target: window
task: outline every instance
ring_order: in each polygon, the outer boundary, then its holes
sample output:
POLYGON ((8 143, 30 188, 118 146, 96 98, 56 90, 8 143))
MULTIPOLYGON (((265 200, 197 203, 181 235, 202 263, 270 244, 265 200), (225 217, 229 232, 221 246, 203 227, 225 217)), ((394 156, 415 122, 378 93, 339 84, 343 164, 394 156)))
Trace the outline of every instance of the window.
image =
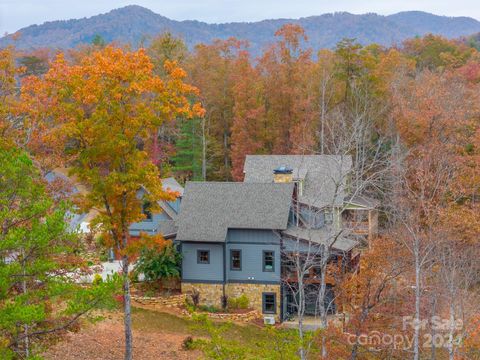
POLYGON ((210 262, 210 251, 208 250, 197 250, 197 263, 200 264, 209 264, 210 262))
POLYGON ((325 211, 325 223, 328 224, 332 224, 333 222, 333 213, 330 211, 325 211))
POLYGON ((240 271, 241 269, 241 250, 230 250, 231 265, 230 268, 231 270, 235 270, 240 271))
POLYGON ((274 293, 263 293, 262 296, 262 305, 263 313, 268 314, 275 314, 276 312, 276 294, 274 293))
POLYGON ((142 212, 145 216, 145 220, 143 221, 151 221, 152 219, 152 214, 150 210, 151 206, 151 203, 147 201, 145 201, 142 205, 142 212))
POLYGON ((298 196, 303 196, 304 181, 300 179, 295 179, 294 182, 297 192, 298 196))
POLYGON ((274 272, 274 251, 263 251, 263 271, 266 272, 274 272))

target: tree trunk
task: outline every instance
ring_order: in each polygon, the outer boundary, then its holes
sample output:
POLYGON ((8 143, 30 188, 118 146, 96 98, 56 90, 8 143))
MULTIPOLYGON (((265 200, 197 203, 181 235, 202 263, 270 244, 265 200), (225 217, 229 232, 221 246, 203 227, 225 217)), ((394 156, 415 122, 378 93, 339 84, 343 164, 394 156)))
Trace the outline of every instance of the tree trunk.
POLYGON ((321 109, 320 128, 320 154, 322 155, 324 154, 325 144, 325 128, 324 130, 325 126, 326 104, 326 92, 327 80, 325 79, 326 75, 326 73, 324 70, 321 86, 321 109))
POLYGON ((328 325, 327 312, 325 308, 326 279, 326 274, 329 255, 329 250, 322 251, 321 265, 320 288, 317 300, 319 304, 321 322, 322 336, 321 334, 322 339, 321 346, 321 355, 323 359, 326 359, 328 354, 326 344, 326 336, 325 331, 328 325))
POLYGON ((455 307, 452 298, 449 309, 450 311, 450 322, 449 331, 448 342, 447 346, 449 355, 449 360, 454 360, 454 352, 455 354, 454 347, 454 343, 453 345, 454 340, 455 320, 455 307))
MULTIPOLYGON (((432 322, 431 327, 431 334, 432 338, 431 351, 431 360, 435 360, 436 358, 436 347, 434 339, 435 339, 436 331, 435 327, 432 322)), ((431 313, 432 319, 435 315, 436 317, 436 312, 437 298, 434 296, 432 299, 432 315, 431 313)))
MULTIPOLYGON (((30 353, 29 350, 29 343, 28 328, 28 324, 24 324, 24 346, 25 358, 29 358, 30 353)), ((26 276, 25 265, 25 259, 23 262, 23 274, 22 289, 24 296, 27 292, 26 276)))
POLYGON ((131 309, 130 284, 128 274, 129 261, 127 255, 124 255, 122 258, 123 285, 124 312, 124 319, 125 341, 125 360, 132 360, 132 345, 133 341, 132 334, 131 309))
MULTIPOLYGON (((305 305, 305 301, 303 279, 303 271, 301 275, 299 270, 297 275, 298 279, 298 286, 299 290, 298 294, 299 298, 298 303, 298 308, 297 312, 299 325, 299 333, 300 345, 299 354, 301 360, 305 360, 306 356, 304 346, 304 336, 303 321, 305 305)), ((303 270, 301 264, 298 269, 303 270)))
POLYGON ((414 360, 419 360, 419 343, 420 321, 420 308, 421 290, 420 286, 421 282, 420 279, 421 273, 419 241, 416 237, 414 240, 414 246, 415 268, 415 281, 416 285, 415 290, 415 313, 414 336, 414 350, 413 348, 414 356, 414 360))
POLYGON ((202 118, 202 180, 205 181, 206 181, 206 167, 207 169, 206 162, 206 147, 207 149, 206 141, 205 122, 206 122, 205 118, 202 118))

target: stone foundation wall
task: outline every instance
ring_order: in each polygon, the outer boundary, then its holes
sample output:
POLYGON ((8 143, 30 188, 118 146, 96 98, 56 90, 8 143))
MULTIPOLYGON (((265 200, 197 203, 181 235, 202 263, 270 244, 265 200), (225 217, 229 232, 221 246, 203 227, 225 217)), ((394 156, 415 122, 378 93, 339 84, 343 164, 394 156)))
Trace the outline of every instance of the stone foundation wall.
MULTIPOLYGON (((276 294, 276 312, 275 316, 278 320, 280 316, 280 306, 281 302, 280 291, 280 284, 262 284, 240 283, 227 283, 225 286, 225 294, 230 298, 237 298, 244 294, 245 294, 249 301, 249 307, 262 315, 263 303, 262 294, 266 292, 276 294)), ((200 295, 200 299, 199 303, 202 305, 212 305, 221 309, 222 304, 221 302, 223 294, 223 284, 187 283, 182 282, 181 287, 182 294, 188 297, 196 291, 198 291, 200 295)))
POLYGON ((226 286, 226 292, 227 296, 235 298, 239 297, 244 293, 249 300, 249 306, 261 314, 263 309, 262 306, 262 293, 267 292, 276 294, 276 306, 277 310, 275 316, 278 320, 280 316, 280 305, 281 301, 280 294, 280 284, 262 284, 240 283, 228 283, 226 286))
POLYGON ((196 291, 200 294, 199 304, 204 305, 214 306, 220 308, 222 305, 221 301, 223 294, 223 284, 192 283, 181 282, 181 289, 182 293, 188 297, 196 291))

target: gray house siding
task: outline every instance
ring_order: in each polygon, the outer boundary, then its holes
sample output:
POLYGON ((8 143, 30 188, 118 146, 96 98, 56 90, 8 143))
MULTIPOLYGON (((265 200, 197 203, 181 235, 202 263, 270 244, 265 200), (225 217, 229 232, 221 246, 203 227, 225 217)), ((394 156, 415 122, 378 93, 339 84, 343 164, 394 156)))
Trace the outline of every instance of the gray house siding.
POLYGON ((213 243, 196 243, 182 242, 182 281, 189 282, 218 282, 220 283, 224 281, 224 269, 223 252, 224 244, 220 243, 217 244, 213 243), (210 251, 209 264, 197 264, 197 250, 206 250, 210 251))
POLYGON ((239 229, 229 229, 227 235, 226 254, 227 282, 241 282, 264 283, 276 283, 280 282, 280 237, 271 230, 239 229), (273 272, 267 272, 263 271, 263 251, 274 251, 275 263, 273 272), (241 270, 232 270, 231 257, 231 250, 241 250, 241 270))
MULTIPOLYGON (((129 231, 131 236, 139 236, 140 232, 144 232, 150 235, 153 235, 157 233, 159 227, 160 221, 171 220, 171 218, 168 214, 162 211, 158 213, 152 213, 152 219, 138 222, 134 223, 129 226, 129 231)), ((145 190, 142 188, 138 190, 136 195, 137 199, 142 199, 145 195, 145 190)), ((177 201, 171 203, 176 203, 178 200, 178 205, 180 201, 178 198, 177 201)))
POLYGON ((268 244, 280 244, 280 237, 271 230, 266 230, 258 229, 260 230, 252 229, 228 229, 226 241, 228 243, 248 243, 253 244, 257 243, 268 244))
POLYGON ((227 244, 227 260, 226 264, 227 268, 227 282, 243 282, 278 283, 280 280, 280 246, 278 245, 237 244, 227 244), (275 260, 274 271, 272 272, 263 272, 263 251, 274 251, 275 260), (241 270, 231 270, 231 263, 230 250, 241 250, 241 270))
POLYGON ((181 198, 178 198, 174 201, 168 201, 167 204, 178 214, 180 210, 181 198))
POLYGON ((139 236, 140 232, 144 232, 151 235, 156 234, 159 226, 159 222, 165 220, 170 220, 170 217, 166 213, 162 211, 163 212, 152 214, 152 219, 139 222, 131 224, 129 228, 130 235, 135 236, 139 236))

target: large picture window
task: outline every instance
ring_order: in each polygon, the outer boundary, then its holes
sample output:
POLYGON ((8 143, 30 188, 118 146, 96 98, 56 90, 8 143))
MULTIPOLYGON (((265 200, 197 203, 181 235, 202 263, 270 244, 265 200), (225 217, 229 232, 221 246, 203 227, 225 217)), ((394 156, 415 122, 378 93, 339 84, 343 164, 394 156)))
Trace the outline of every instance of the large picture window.
POLYGON ((263 271, 266 272, 273 272, 275 271, 274 267, 275 259, 275 255, 274 251, 268 251, 264 250, 263 253, 263 271))
POLYGON ((275 314, 276 312, 276 294, 274 293, 263 293, 262 296, 262 307, 263 313, 268 314, 275 314))
POLYGON ((210 251, 208 250, 197 250, 197 263, 200 264, 209 264, 210 262, 210 251))
POLYGON ((230 265, 231 270, 240 271, 242 267, 241 260, 241 254, 242 254, 241 250, 232 250, 234 249, 230 250, 230 255, 231 261, 230 265))

